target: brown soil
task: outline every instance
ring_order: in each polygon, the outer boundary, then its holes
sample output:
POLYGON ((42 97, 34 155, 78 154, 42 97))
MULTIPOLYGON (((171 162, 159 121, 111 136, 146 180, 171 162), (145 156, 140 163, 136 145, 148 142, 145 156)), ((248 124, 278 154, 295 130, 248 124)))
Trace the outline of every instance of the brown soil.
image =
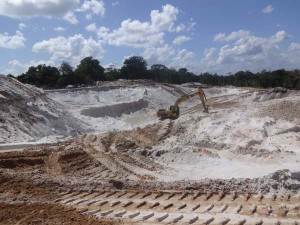
POLYGON ((59 204, 36 203, 30 204, 12 204, 0 203, 0 223, 3 225, 12 225, 10 224, 27 225, 39 224, 50 225, 66 224, 79 225, 105 225, 120 224, 116 222, 100 221, 88 215, 80 214, 76 212, 74 208, 65 207, 59 204))
MULTIPOLYGON (((164 121, 155 125, 139 128, 132 131, 112 132, 101 135, 85 135, 66 142, 34 147, 21 151, 15 151, 0 153, 0 224, 123 224, 167 224, 183 215, 182 223, 206 222, 212 216, 216 222, 210 224, 227 224, 222 222, 224 217, 229 217, 233 222, 245 218, 252 223, 253 205, 257 205, 255 218, 263 219, 265 224, 274 224, 278 219, 284 224, 293 224, 293 221, 299 221, 299 195, 282 195, 273 201, 270 195, 263 195, 264 201, 260 201, 258 196, 254 192, 268 193, 272 190, 281 190, 285 188, 297 191, 300 187, 288 185, 286 181, 290 179, 299 179, 297 174, 290 174, 285 171, 279 172, 277 176, 261 179, 247 179, 213 180, 162 182, 156 181, 156 175, 163 171, 164 167, 155 163, 154 157, 159 157, 163 152, 154 152, 153 147, 162 141, 171 133, 184 131, 174 129, 171 122, 164 121), (271 215, 265 215, 265 210, 270 204, 274 211, 271 215), (237 216, 232 214, 241 204, 244 209, 237 216), (237 200, 233 201, 231 195, 238 192, 237 200), (213 206, 212 211, 206 209, 213 206), (248 194, 252 198, 247 200, 248 194)), ((210 146, 214 143, 202 143, 198 153, 206 157, 219 157, 202 146, 210 146)), ((222 148, 225 146, 216 146, 222 148)))

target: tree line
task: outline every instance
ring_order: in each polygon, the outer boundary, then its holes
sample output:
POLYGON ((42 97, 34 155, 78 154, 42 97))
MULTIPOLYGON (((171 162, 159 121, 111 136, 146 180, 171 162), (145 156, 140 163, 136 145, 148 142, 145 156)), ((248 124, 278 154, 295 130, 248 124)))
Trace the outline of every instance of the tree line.
POLYGON ((296 70, 288 71, 283 69, 272 71, 268 71, 264 70, 257 73, 253 73, 249 71, 240 71, 233 74, 221 75, 209 73, 201 73, 197 75, 189 71, 185 68, 181 68, 177 70, 173 68, 169 68, 161 64, 152 64, 148 70, 148 62, 142 56, 132 56, 124 60, 123 65, 120 70, 114 66, 110 66, 105 69, 101 66, 99 60, 92 57, 87 57, 81 60, 79 64, 75 69, 67 62, 63 61, 59 67, 49 66, 43 64, 36 66, 31 66, 28 71, 16 77, 18 80, 24 83, 28 83, 43 88, 63 88, 69 85, 91 85, 98 81, 113 81, 119 79, 147 79, 162 83, 168 83, 179 84, 191 82, 199 82, 203 84, 217 86, 224 86, 231 85, 241 87, 255 87, 259 88, 280 87, 284 87, 290 89, 300 89, 300 70, 296 70))

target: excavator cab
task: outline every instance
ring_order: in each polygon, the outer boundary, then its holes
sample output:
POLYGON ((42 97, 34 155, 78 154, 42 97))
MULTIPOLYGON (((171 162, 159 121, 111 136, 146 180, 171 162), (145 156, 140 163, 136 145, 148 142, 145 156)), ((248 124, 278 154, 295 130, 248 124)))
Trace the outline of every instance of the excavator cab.
POLYGON ((176 107, 176 109, 173 105, 169 107, 169 110, 161 109, 158 110, 157 115, 159 117, 162 119, 170 118, 171 119, 175 119, 179 117, 179 107, 176 107))
POLYGON ((170 106, 169 109, 170 110, 160 109, 158 110, 157 115, 159 118, 164 119, 168 118, 171 119, 176 119, 178 118, 180 113, 179 106, 180 103, 196 95, 199 95, 201 102, 204 108, 204 112, 207 112, 208 114, 208 107, 205 103, 206 99, 207 101, 204 91, 200 88, 198 88, 198 90, 189 94, 184 95, 180 97, 176 100, 175 104, 170 106))

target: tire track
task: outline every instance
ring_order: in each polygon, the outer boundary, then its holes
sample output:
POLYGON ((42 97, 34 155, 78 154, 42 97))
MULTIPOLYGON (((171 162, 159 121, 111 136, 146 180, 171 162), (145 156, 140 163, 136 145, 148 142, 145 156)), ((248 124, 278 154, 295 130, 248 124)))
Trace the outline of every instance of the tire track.
POLYGON ((156 191, 126 190, 116 191, 107 190, 99 192, 72 193, 68 193, 55 201, 63 205, 67 205, 75 208, 78 212, 93 216, 102 221, 110 220, 121 221, 126 224, 134 223, 143 224, 168 224, 172 223, 189 224, 262 224, 264 225, 281 224, 292 225, 300 223, 300 195, 287 196, 289 195, 275 197, 271 195, 262 195, 255 194, 219 193, 202 193, 196 192, 166 191, 154 192, 156 191))

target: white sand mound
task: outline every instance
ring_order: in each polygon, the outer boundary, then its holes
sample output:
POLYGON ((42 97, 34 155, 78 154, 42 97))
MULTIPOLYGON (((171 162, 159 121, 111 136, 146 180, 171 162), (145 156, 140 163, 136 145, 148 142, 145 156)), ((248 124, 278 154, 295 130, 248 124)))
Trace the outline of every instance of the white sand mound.
POLYGON ((87 130, 83 122, 73 117, 59 104, 47 98, 44 94, 43 90, 37 88, 29 85, 25 85, 12 78, 4 76, 0 76, 0 91, 2 98, 0 98, 0 144, 27 142, 34 142, 42 138, 49 136, 65 136, 76 135, 84 132, 87 130))
POLYGON ((241 178, 253 178, 272 173, 278 170, 288 169, 295 172, 300 170, 300 136, 299 127, 296 121, 299 113, 298 106, 300 102, 299 96, 289 95, 274 97, 273 93, 269 93, 264 90, 247 89, 227 88, 213 88, 204 90, 211 101, 210 110, 209 114, 202 113, 200 106, 195 110, 182 116, 174 122, 175 135, 171 136, 160 145, 155 147, 154 151, 162 150, 165 154, 159 157, 155 157, 156 162, 169 166, 164 173, 169 177, 161 179, 179 180, 181 179, 188 180, 197 180, 207 178, 219 179, 241 178), (293 101, 293 104, 283 104, 287 107, 280 106, 276 117, 271 115, 268 110, 277 104, 293 101), (270 94, 273 98, 267 98, 270 94))

